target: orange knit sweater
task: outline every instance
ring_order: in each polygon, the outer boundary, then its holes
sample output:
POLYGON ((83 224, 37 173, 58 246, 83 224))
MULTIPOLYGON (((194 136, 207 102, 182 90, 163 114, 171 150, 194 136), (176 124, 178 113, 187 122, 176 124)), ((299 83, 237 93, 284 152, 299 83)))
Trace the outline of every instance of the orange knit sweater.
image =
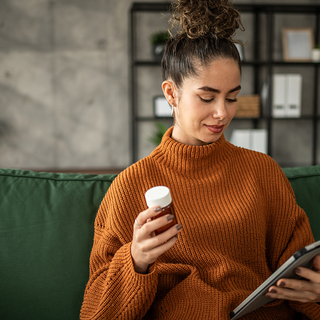
MULTIPOLYGON (((90 261, 90 278, 87 286, 81 311, 81 319, 175 319, 230 319, 229 313, 274 271, 297 250, 314 241, 306 215, 296 203, 290 184, 280 168, 269 156, 233 146, 222 137, 215 143, 204 146, 190 146, 181 144, 171 139, 172 127, 164 136, 162 142, 150 155, 123 171, 112 184, 101 204, 95 223, 95 236, 90 261), (146 275, 135 273, 130 252, 133 224, 137 215, 147 208, 144 197, 145 190, 157 185, 167 185, 171 190, 177 221, 183 225, 176 244, 153 264, 146 275)), ((292 319, 302 314, 300 318, 320 319, 320 306, 313 303, 302 304, 278 300, 247 315, 242 319, 292 319)))

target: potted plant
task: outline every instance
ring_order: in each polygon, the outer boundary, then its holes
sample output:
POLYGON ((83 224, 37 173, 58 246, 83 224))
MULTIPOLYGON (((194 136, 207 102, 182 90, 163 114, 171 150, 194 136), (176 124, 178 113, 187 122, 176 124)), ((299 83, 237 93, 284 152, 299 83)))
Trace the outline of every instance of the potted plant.
POLYGON ((165 43, 167 42, 170 37, 170 35, 168 31, 159 31, 154 33, 153 33, 150 38, 151 44, 152 44, 152 48, 153 56, 156 61, 161 61, 163 55, 165 43))
POLYGON ((153 143, 157 146, 159 145, 165 132, 166 132, 168 128, 167 127, 164 123, 160 122, 156 122, 155 124, 156 126, 156 130, 153 135, 149 138, 149 141, 153 143))
POLYGON ((312 60, 315 62, 320 62, 320 44, 319 44, 315 46, 312 51, 312 60))

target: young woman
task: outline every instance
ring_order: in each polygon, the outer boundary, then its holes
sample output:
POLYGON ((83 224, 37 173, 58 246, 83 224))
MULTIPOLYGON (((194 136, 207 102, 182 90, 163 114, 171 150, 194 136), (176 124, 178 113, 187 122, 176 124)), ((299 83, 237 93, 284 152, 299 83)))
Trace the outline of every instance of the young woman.
MULTIPOLYGON (((241 88, 241 67, 238 52, 232 40, 232 36, 241 23, 239 14, 228 0, 215 1, 211 0, 176 0, 174 4, 174 17, 182 30, 167 43, 162 63, 164 81, 162 85, 163 91, 173 109, 174 126, 167 131, 160 144, 150 155, 123 171, 111 185, 100 207, 95 224, 95 237, 90 260, 90 277, 85 293, 80 319, 230 319, 229 313, 297 250, 314 241, 306 214, 297 206, 293 192, 288 181, 279 166, 267 155, 236 147, 226 141, 223 134, 235 114, 238 94, 241 88), (152 220, 160 212, 158 207, 147 208, 144 195, 148 189, 158 185, 168 186, 171 190, 177 223, 162 234, 156 235, 155 230, 173 221, 173 215, 168 215, 152 220)), ((314 259, 315 272, 301 268, 297 271, 304 280, 281 279, 278 286, 270 288, 268 295, 278 300, 245 316, 244 319, 320 319, 320 307, 316 302, 320 302, 320 256, 314 259)))

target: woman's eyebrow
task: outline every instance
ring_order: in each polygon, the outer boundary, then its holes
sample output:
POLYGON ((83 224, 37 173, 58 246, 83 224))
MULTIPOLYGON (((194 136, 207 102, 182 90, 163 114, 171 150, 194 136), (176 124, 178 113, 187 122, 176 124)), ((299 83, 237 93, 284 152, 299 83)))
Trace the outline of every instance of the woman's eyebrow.
MULTIPOLYGON (((220 90, 212 88, 208 86, 204 86, 199 88, 196 90, 208 91, 206 92, 220 93, 220 90)), ((230 90, 228 93, 231 93, 236 91, 241 90, 241 86, 240 85, 230 90)))

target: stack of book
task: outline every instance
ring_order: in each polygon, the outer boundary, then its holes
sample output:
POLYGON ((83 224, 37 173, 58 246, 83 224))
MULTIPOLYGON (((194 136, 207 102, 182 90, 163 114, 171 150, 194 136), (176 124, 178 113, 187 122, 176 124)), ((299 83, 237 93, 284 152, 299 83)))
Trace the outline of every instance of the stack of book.
POLYGON ((235 118, 259 118, 260 116, 260 96, 258 95, 249 95, 245 96, 239 96, 237 99, 237 110, 235 116, 235 118))

